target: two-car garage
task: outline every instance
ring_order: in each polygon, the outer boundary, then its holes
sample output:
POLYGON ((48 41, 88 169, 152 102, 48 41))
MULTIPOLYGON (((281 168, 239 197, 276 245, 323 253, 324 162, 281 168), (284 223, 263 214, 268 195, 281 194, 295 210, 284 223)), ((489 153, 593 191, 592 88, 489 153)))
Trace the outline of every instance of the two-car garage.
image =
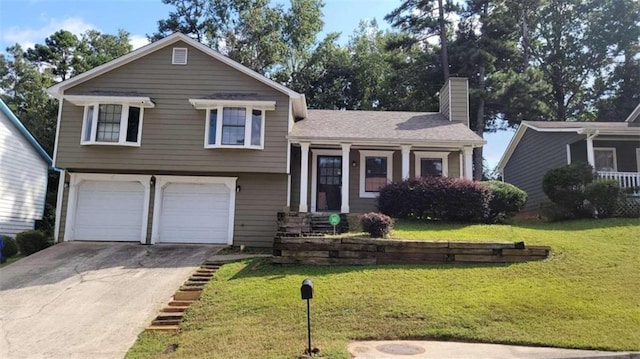
POLYGON ((117 241, 132 241, 144 243, 195 243, 232 244, 235 206, 236 177, 159 176, 137 175, 71 174, 64 240, 117 241))

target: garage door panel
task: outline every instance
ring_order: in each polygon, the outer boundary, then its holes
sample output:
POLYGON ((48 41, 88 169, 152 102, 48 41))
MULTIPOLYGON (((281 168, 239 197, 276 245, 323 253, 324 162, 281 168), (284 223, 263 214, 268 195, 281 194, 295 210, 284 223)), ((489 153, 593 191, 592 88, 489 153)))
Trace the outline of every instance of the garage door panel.
POLYGON ((221 184, 170 183, 163 189, 160 225, 160 241, 178 243, 227 243, 229 234, 230 194, 228 187, 221 184))
POLYGON ((87 181, 80 184, 78 191, 77 206, 75 225, 75 239, 84 240, 131 241, 139 241, 141 236, 144 205, 144 187, 138 182, 121 182, 87 181))

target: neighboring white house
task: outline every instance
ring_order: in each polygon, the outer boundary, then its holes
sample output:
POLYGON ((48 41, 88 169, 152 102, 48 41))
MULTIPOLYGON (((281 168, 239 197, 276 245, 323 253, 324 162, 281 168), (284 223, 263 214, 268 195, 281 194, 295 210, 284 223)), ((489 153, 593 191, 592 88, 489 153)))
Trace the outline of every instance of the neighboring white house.
POLYGON ((48 172, 52 164, 52 159, 0 98, 0 235, 6 235, 13 236, 20 232, 33 229, 36 220, 42 219, 44 210, 47 186, 48 172))

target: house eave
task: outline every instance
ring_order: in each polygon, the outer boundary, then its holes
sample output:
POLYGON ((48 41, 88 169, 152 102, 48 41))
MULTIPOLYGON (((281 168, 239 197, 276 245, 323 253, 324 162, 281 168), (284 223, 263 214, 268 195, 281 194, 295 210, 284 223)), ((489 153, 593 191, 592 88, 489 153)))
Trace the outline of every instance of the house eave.
POLYGON ((450 148, 469 147, 481 147, 487 142, 484 140, 480 141, 466 140, 424 140, 377 138, 351 138, 347 137, 333 138, 321 138, 309 136, 287 136, 292 144, 309 143, 316 145, 332 145, 350 144, 356 146, 397 147, 407 145, 414 147, 445 147, 450 148))

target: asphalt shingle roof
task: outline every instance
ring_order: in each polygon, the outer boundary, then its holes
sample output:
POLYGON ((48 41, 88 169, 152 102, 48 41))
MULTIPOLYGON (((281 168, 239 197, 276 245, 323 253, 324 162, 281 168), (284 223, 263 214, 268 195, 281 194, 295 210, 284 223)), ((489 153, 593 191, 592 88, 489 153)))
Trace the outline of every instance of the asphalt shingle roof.
POLYGON ((308 110, 308 117, 294 124, 290 138, 294 139, 339 140, 363 140, 388 141, 392 143, 441 141, 442 142, 467 142, 482 143, 483 139, 477 135, 462 123, 449 121, 445 116, 439 113, 409 112, 379 111, 350 111, 328 110, 308 110))

